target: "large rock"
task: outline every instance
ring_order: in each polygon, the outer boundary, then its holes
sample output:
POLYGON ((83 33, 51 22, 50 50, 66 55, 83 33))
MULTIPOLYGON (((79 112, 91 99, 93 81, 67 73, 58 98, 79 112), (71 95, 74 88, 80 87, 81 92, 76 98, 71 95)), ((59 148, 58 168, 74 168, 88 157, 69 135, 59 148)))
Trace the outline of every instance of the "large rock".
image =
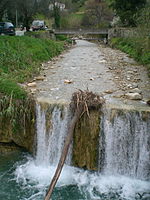
POLYGON ((36 87, 36 82, 30 82, 32 83, 28 83, 27 86, 30 87, 36 87))
POLYGON ((139 88, 135 88, 131 90, 130 89, 129 93, 137 93, 142 94, 142 92, 139 88))
POLYGON ((138 93, 126 93, 125 96, 127 99, 134 100, 142 100, 142 95, 138 93))

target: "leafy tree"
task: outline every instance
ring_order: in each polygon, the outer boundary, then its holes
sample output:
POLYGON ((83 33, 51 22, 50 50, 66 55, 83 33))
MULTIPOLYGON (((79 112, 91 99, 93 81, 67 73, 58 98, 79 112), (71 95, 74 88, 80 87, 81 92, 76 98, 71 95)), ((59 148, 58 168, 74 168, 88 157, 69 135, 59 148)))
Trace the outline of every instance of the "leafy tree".
POLYGON ((149 36, 150 39, 150 0, 148 1, 147 2, 144 8, 137 13, 136 18, 136 24, 138 28, 139 31, 138 31, 141 36, 149 36))
POLYGON ((46 16, 49 16, 50 11, 49 10, 49 5, 51 1, 52 0, 38 0, 36 3, 36 12, 37 12, 46 16))
POLYGON ((10 2, 10 0, 0 0, 0 22, 2 20, 3 16, 7 10, 8 8, 8 6, 10 2))
POLYGON ((17 8, 20 18, 20 19, 23 23, 23 26, 26 27, 26 28, 28 32, 30 28, 30 24, 36 11, 37 0, 17 0, 17 8))
POLYGON ((136 22, 135 24, 135 19, 134 17, 138 10, 142 8, 145 5, 146 1, 147 0, 107 0, 110 4, 111 8, 112 7, 116 14, 117 15, 119 16, 122 23, 127 26, 135 26, 136 22))
POLYGON ((99 27, 108 26, 109 23, 112 19, 112 12, 109 8, 105 1, 99 0, 88 0, 85 4, 85 13, 83 21, 83 25, 88 26, 90 25, 91 26, 99 28, 99 27))

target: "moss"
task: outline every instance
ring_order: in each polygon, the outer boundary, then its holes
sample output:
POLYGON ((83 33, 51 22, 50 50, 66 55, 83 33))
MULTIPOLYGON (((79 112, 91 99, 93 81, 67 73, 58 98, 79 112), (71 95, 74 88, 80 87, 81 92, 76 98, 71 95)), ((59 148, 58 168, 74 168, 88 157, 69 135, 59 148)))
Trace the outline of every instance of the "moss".
POLYGON ((99 142, 100 122, 100 115, 99 111, 93 110, 91 110, 90 113, 90 118, 85 114, 80 120, 77 124, 75 130, 74 134, 73 153, 73 164, 76 166, 91 170, 97 170, 97 168, 98 162, 97 164, 98 158, 98 150, 99 142))
POLYGON ((12 141, 16 144, 25 148, 30 151, 32 151, 33 143, 34 143, 35 129, 35 103, 33 99, 29 98, 24 99, 20 100, 12 99, 12 97, 1 96, 0 103, 0 125, 1 123, 0 132, 0 142, 7 143, 11 143, 12 141))

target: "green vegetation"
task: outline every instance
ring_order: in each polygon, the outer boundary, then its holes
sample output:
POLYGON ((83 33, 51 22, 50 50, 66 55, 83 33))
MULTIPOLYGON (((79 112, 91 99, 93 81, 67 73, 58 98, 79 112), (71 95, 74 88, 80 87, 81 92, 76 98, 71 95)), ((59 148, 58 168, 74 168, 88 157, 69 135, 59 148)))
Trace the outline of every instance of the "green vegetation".
POLYGON ((140 11, 140 9, 142 9, 145 5, 147 1, 145 0, 123 0, 125 1, 119 0, 107 0, 107 1, 121 21, 123 26, 135 26, 136 24, 136 19, 135 17, 136 13, 140 11))
POLYGON ((63 30, 63 28, 66 29, 64 28, 69 29, 73 29, 80 28, 81 26, 84 14, 82 13, 80 13, 76 12, 78 13, 73 13, 69 14, 66 16, 62 16, 61 18, 60 25, 63 30))
POLYGON ((11 94, 13 97, 13 98, 20 99, 25 99, 27 95, 25 91, 18 85, 13 81, 6 79, 5 79, 1 77, 0 80, 0 92, 8 96, 11 94))
POLYGON ((6 121, 8 121, 9 128, 11 129, 13 133, 20 133, 24 130, 29 126, 34 123, 34 101, 32 98, 28 97, 27 93, 24 89, 20 87, 19 83, 24 83, 22 82, 28 81, 33 78, 33 76, 39 73, 41 64, 39 63, 49 60, 53 57, 56 56, 62 52, 64 44, 64 42, 53 41, 45 39, 40 39, 24 36, 25 37, 20 37, 0 36, 0 121, 2 130, 5 130, 6 121))
POLYGON ((60 41, 64 41, 67 40, 67 36, 65 35, 56 35, 56 39, 60 41))
MULTIPOLYGON (((10 96, 1 96, 0 94, 0 121, 1 125, 0 129, 4 131, 5 129, 7 130, 6 132, 10 129, 12 130, 12 133, 17 133, 21 134, 21 132, 24 132, 26 128, 31 126, 34 125, 35 119, 35 114, 34 109, 35 104, 33 99, 31 98, 19 99, 14 99, 13 97, 13 93, 11 93, 10 96)), ((6 137, 9 137, 7 134, 6 135, 6 137)))
POLYGON ((147 66, 149 70, 149 76, 150 74, 150 37, 147 37, 143 38, 113 38, 111 41, 111 46, 114 47, 115 47, 130 55, 132 57, 137 61, 142 64, 147 65, 147 66))
MULTIPOLYGON (((150 27, 150 0, 148 0, 144 7, 139 10, 136 14, 136 20, 134 17, 134 22, 136 22, 136 29, 132 29, 131 31, 135 32, 134 37, 122 38, 113 38, 111 42, 111 45, 114 47, 118 48, 123 51, 127 53, 137 61, 142 64, 146 65, 147 66, 149 71, 149 76, 150 74, 150 31, 149 33, 150 27)), ((140 1, 135 2, 139 4, 143 2, 146 2, 141 0, 142 1, 140 1)))
POLYGON ((71 39, 65 35, 56 35, 56 40, 59 41, 65 41, 69 44, 72 44, 72 39, 71 39))
POLYGON ((23 36, 25 37, 17 37, 1 36, 0 39, 0 93, 6 94, 7 95, 12 93, 14 98, 21 98, 25 97, 25 93, 20 88, 17 84, 18 82, 21 83, 26 81, 32 78, 35 74, 39 73, 40 67, 40 63, 44 61, 46 61, 59 54, 60 54, 63 49, 64 42, 59 42, 43 39, 37 39, 29 37, 23 36))

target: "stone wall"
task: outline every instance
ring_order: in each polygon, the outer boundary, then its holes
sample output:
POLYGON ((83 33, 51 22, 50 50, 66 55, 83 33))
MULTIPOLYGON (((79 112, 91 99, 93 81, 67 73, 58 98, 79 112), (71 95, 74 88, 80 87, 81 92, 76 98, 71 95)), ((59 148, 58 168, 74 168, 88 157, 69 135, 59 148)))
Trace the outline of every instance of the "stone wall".
POLYGON ((117 28, 112 28, 108 30, 108 40, 112 39, 110 38, 119 37, 124 37, 122 38, 133 37, 138 36, 138 32, 136 28, 123 28, 115 27, 117 28))

